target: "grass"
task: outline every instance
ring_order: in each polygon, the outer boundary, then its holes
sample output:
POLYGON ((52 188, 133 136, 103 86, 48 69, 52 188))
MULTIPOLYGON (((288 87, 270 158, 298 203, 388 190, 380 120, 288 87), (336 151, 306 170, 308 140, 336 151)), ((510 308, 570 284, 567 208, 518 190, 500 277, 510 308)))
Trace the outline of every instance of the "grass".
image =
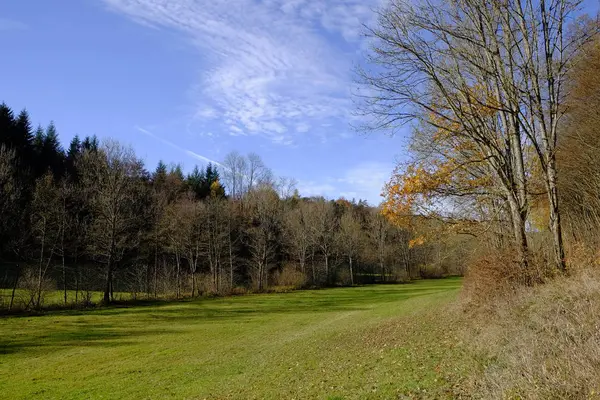
POLYGON ((443 322, 439 310, 454 299, 461 284, 458 278, 399 285, 385 285, 209 299, 123 308, 111 308, 88 311, 63 311, 35 317, 11 317, 0 320, 0 398, 11 399, 52 398, 69 399, 90 398, 151 399, 350 399, 420 397, 449 397, 448 388, 459 379, 464 363, 462 352, 454 344, 457 340, 443 322))
MULTIPOLYGON (((61 307, 64 305, 64 293, 61 289, 44 292, 43 306, 48 308, 61 307)), ((18 309, 23 309, 25 304, 27 304, 29 300, 29 294, 27 290, 21 289, 17 289, 15 292, 14 306, 18 309)), ((3 305, 5 309, 10 302, 12 294, 12 289, 4 289, 0 288, 0 305, 3 305)), ((98 291, 90 292, 90 301, 95 304, 99 304, 103 299, 103 292, 98 291)), ((67 290, 67 304, 70 305, 74 304, 76 299, 76 294, 75 290, 67 290)), ((115 298, 118 300, 131 300, 131 294, 123 292, 124 293, 115 293, 115 298)), ((86 293, 80 291, 78 295, 78 301, 82 302, 86 293)), ((145 294, 140 294, 140 298, 145 298, 145 294)))

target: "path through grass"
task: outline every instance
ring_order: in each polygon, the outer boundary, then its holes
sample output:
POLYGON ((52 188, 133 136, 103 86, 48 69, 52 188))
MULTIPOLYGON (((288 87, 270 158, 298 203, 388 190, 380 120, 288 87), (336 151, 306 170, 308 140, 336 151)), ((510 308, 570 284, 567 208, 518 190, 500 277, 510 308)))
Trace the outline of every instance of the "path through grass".
POLYGON ((454 298, 460 285, 458 278, 399 285, 385 285, 199 300, 184 302, 78 312, 70 311, 35 317, 10 317, 0 320, 0 398, 13 399, 47 398, 74 399, 84 398, 157 399, 335 399, 396 398, 406 395, 443 396, 446 386, 460 374, 460 352, 453 347, 455 340, 438 319, 435 311, 454 298))

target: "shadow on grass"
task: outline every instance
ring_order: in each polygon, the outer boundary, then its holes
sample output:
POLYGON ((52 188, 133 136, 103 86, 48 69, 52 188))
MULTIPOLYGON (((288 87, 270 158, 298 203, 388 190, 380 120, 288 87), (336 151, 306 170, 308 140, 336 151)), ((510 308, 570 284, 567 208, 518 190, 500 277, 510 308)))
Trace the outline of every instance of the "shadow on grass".
POLYGON ((46 313, 31 319, 22 315, 5 318, 0 323, 0 355, 22 352, 49 352, 71 347, 99 346, 106 347, 127 346, 145 336, 174 333, 188 329, 194 329, 203 324, 226 322, 232 324, 248 322, 278 314, 297 314, 371 310, 381 304, 412 299, 456 289, 461 282, 430 283, 421 281, 410 285, 346 288, 312 291, 303 291, 281 294, 260 294, 232 297, 221 297, 206 299, 188 299, 175 302, 159 301, 145 301, 115 305, 91 310, 67 310, 46 313))
POLYGON ((174 332, 176 330, 156 329, 127 329, 117 328, 111 324, 100 324, 84 323, 77 327, 63 327, 58 331, 48 331, 47 333, 33 332, 27 335, 21 334, 14 338, 0 340, 0 355, 6 355, 19 352, 41 352, 45 354, 49 352, 59 350, 70 347, 104 347, 109 348, 130 345, 141 337, 174 332))
POLYGON ((203 317, 223 319, 230 318, 237 314, 242 315, 272 313, 291 313, 365 310, 364 304, 372 305, 387 302, 391 302, 457 289, 460 285, 460 279, 448 278, 433 281, 423 280, 393 285, 373 285, 312 290, 301 290, 283 293, 260 293, 235 296, 223 296, 176 299, 147 299, 116 301, 107 306, 99 305, 91 308, 63 309, 47 309, 40 311, 31 311, 0 315, 4 318, 26 318, 44 316, 67 316, 90 315, 146 314, 153 310, 171 314, 181 314, 184 309, 193 318, 203 317))

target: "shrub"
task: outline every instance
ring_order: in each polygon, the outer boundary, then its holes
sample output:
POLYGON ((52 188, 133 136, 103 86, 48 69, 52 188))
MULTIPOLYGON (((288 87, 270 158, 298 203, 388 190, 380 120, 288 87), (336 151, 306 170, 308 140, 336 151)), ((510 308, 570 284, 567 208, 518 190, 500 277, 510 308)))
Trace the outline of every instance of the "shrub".
POLYGON ((286 265, 279 271, 275 271, 272 276, 271 283, 272 281, 272 286, 283 288, 298 289, 304 287, 306 283, 306 279, 304 274, 293 266, 291 265, 286 265))
POLYGON ((524 286, 531 286, 548 281, 555 275, 554 271, 549 265, 543 253, 537 252, 530 255, 527 270, 523 268, 510 250, 500 251, 488 250, 473 257, 468 264, 465 276, 462 294, 463 300, 468 304, 476 307, 489 305, 493 306, 496 299, 509 298, 520 288, 524 286))

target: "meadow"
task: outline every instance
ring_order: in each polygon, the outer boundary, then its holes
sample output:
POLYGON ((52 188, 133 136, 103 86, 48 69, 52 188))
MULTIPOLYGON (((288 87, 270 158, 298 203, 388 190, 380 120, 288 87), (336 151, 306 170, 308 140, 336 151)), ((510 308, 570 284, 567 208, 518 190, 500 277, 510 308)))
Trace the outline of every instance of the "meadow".
POLYGON ((450 390, 459 381, 468 363, 456 343, 458 339, 443 321, 444 309, 456 296, 462 282, 458 277, 440 280, 427 280, 401 285, 383 285, 315 290, 278 294, 263 294, 172 302, 161 302, 140 306, 103 308, 91 310, 50 312, 40 316, 13 316, 0 319, 0 398, 11 399, 49 398, 72 399, 86 398, 157 399, 347 399, 421 397, 452 397, 450 390))

